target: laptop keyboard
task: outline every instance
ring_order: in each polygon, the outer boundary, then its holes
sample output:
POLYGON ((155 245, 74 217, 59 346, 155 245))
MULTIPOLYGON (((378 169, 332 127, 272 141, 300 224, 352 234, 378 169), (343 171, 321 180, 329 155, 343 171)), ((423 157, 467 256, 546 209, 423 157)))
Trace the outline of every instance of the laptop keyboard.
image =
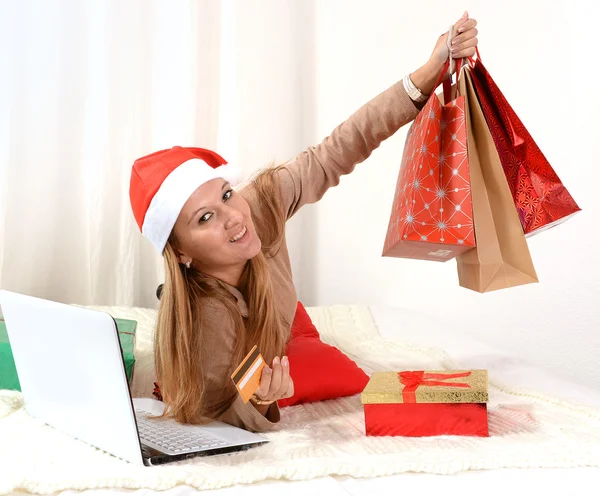
POLYGON ((226 442, 216 437, 200 433, 195 429, 190 429, 171 420, 162 420, 148 419, 147 416, 153 416, 149 412, 139 409, 135 409, 136 417, 140 439, 147 444, 152 445, 165 452, 175 454, 208 449, 212 449, 227 445, 226 442))

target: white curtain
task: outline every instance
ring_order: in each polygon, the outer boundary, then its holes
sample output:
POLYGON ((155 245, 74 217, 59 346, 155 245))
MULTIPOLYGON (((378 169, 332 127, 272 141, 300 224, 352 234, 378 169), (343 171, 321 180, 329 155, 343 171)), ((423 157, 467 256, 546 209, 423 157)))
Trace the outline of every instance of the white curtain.
MULTIPOLYGON (((0 3, 0 246, 0 288, 71 303, 152 306, 156 304, 155 290, 162 278, 162 259, 141 235, 131 213, 128 194, 131 166, 136 157, 174 145, 211 147, 249 174, 270 161, 283 161, 311 143, 312 73, 312 2, 180 0, 176 1, 116 0, 79 1, 11 0, 0 3)), ((290 241, 296 267, 302 266, 302 251, 296 246, 307 219, 297 218, 291 228, 290 241)))

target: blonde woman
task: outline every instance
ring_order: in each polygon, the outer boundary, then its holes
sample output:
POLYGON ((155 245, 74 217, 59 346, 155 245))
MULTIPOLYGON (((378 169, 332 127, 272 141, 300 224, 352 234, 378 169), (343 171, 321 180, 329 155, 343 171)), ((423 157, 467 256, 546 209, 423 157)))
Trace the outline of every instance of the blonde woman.
POLYGON ((448 34, 440 36, 426 64, 367 103, 338 127, 319 146, 311 147, 283 166, 264 170, 239 192, 234 192, 235 172, 218 154, 205 149, 175 147, 138 159, 133 166, 130 188, 132 208, 141 231, 164 257, 166 275, 160 303, 155 341, 155 364, 167 415, 185 423, 200 423, 208 419, 215 419, 253 431, 267 431, 281 419, 276 400, 291 397, 295 391, 289 370, 293 366, 284 355, 297 303, 284 231, 285 223, 305 204, 317 202, 330 187, 337 185, 341 176, 349 173, 386 139, 415 118, 434 87, 448 58, 461 58, 474 55, 477 42, 476 21, 465 14, 452 28, 452 43, 447 43, 448 34), (264 367, 259 388, 251 401, 245 405, 229 377, 245 355, 255 344, 270 366, 264 367))

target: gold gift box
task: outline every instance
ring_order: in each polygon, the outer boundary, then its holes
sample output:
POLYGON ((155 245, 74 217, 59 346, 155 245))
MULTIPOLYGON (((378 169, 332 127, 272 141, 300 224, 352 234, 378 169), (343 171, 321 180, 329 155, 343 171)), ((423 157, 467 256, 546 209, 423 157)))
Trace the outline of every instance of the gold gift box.
POLYGON ((401 374, 424 374, 421 380, 417 379, 413 383, 415 403, 488 403, 488 370, 445 370, 437 371, 374 372, 362 394, 362 404, 408 403, 414 401, 405 401, 408 392, 404 389, 408 387, 401 381, 401 374), (468 387, 451 386, 452 384, 464 384, 468 387), (466 375, 463 377, 449 377, 453 375, 466 375), (433 383, 439 383, 444 385, 429 385, 433 383))

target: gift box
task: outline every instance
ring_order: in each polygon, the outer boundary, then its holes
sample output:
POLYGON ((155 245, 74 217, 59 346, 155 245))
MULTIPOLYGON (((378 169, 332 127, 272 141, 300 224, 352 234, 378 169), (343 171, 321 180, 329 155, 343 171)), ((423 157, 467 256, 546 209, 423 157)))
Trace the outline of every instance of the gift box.
MULTIPOLYGON (((0 389, 21 390, 19 381, 12 353, 4 320, 0 316, 0 389)), ((130 386, 132 381, 135 361, 134 353, 135 347, 137 322, 132 320, 120 319, 115 319, 117 326, 122 351, 126 370, 126 373, 130 386)))
POLYGON ((486 437, 489 435, 487 410, 488 394, 488 375, 486 370, 471 370, 469 371, 424 371, 378 372, 374 373, 362 394, 362 401, 364 408, 366 432, 367 436, 407 436, 414 437, 444 435, 453 435, 486 437))
POLYGON ((137 322, 132 320, 114 318, 116 323, 125 366, 127 379, 130 387, 133 379, 135 361, 135 352, 136 336, 137 322))

